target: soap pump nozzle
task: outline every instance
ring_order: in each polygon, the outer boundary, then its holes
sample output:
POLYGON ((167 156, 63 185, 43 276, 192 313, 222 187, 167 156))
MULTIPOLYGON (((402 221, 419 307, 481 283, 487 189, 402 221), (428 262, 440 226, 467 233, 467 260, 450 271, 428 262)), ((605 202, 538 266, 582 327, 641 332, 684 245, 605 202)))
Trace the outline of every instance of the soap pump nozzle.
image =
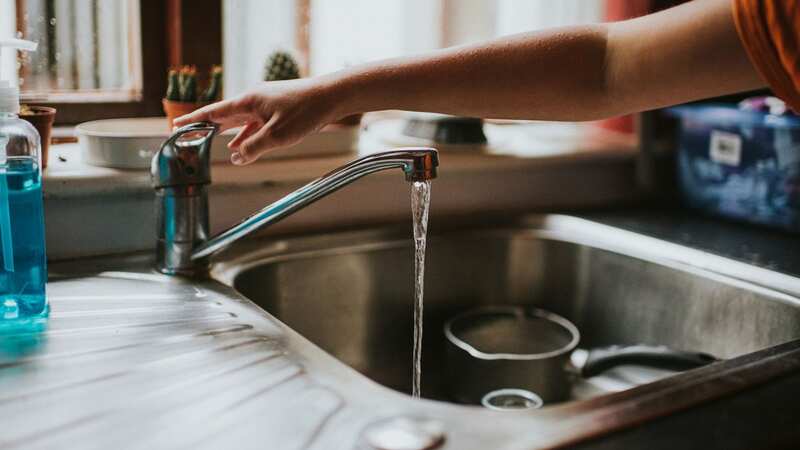
POLYGON ((20 106, 20 97, 19 88, 9 80, 2 80, 3 71, 2 70, 2 52, 4 48, 8 48, 23 51, 36 51, 38 44, 34 42, 20 39, 0 39, 0 113, 5 113, 18 114, 20 106))

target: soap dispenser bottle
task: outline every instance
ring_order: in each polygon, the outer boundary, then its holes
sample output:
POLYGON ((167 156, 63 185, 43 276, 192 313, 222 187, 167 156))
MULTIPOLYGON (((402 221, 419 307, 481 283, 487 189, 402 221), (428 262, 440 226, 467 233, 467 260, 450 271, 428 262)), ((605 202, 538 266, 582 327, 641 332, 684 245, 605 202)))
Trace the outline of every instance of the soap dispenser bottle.
MULTIPOLYGON (((34 126, 19 118, 19 89, 8 80, 0 80, 0 325, 8 319, 23 319, 47 314, 48 308, 45 293, 45 286, 47 277, 43 210, 40 137, 34 126)), ((32 51, 36 49, 36 43, 16 39, 0 40, 0 52, 5 48, 32 51)))

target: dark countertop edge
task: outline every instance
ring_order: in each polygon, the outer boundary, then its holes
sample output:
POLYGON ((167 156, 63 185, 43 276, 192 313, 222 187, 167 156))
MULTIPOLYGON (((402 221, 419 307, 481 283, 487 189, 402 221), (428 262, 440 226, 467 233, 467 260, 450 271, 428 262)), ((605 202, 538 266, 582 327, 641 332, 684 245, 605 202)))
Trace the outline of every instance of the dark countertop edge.
POLYGON ((757 225, 738 222, 708 215, 678 206, 657 208, 637 207, 622 209, 602 209, 573 213, 577 217, 684 246, 791 276, 800 277, 800 235, 778 229, 757 225))

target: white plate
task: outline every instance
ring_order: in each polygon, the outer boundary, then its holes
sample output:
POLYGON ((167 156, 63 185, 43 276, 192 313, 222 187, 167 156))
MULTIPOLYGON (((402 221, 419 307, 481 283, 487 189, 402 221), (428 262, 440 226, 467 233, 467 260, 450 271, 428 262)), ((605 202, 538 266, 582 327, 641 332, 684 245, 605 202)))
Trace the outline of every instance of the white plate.
MULTIPOLYGON (((170 133, 166 118, 162 117, 138 118, 101 120, 83 123, 75 127, 84 162, 95 166, 125 169, 149 169, 152 157, 170 133)), ((355 152, 357 146, 360 127, 330 127, 307 137, 301 142, 292 146, 275 149, 262 157, 262 159, 274 159, 346 154, 355 152)), ((230 152, 226 146, 235 134, 237 130, 228 130, 214 138, 211 151, 211 162, 229 161, 230 152)))

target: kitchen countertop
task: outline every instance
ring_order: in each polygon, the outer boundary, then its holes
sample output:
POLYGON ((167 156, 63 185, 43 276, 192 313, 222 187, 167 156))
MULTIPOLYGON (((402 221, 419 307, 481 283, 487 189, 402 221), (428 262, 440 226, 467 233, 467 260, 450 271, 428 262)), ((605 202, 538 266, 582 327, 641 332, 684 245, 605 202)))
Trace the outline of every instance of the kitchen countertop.
MULTIPOLYGON (((583 415, 567 421, 546 413, 539 421, 493 420, 503 414, 484 410, 482 425, 466 428, 459 423, 465 409, 431 401, 414 401, 371 382, 330 357, 228 287, 213 281, 185 281, 152 273, 149 253, 115 257, 62 262, 52 265, 48 293, 53 312, 47 322, 30 322, 15 330, 0 330, 0 414, 3 418, 2 448, 287 448, 350 449, 363 428, 380 417, 419 414, 441 421, 449 429, 447 448, 482 448, 521 434, 533 436, 521 448, 556 445, 566 429, 597 426, 599 416, 583 415)), ((798 276, 793 236, 752 227, 720 223, 678 211, 587 212, 586 218, 798 276)), ((656 439, 659 434, 643 434, 638 439, 656 439)), ((783 393, 799 388, 797 380, 783 393)))
MULTIPOLYGON (((49 319, 23 323, 0 331, 0 417, 4 417, 0 449, 78 448, 82 449, 134 448, 241 448, 308 449, 351 448, 363 428, 377 419, 415 413, 438 416, 452 430, 447 439, 452 448, 486 448, 480 443, 520 434, 523 421, 466 429, 458 424, 464 408, 428 401, 417 401, 368 381, 317 348, 229 288, 213 281, 188 281, 153 273, 149 256, 88 260, 77 272, 74 264, 53 264, 47 291, 52 310, 49 319)), ((487 419, 503 414, 484 410, 487 419)), ((543 428, 538 439, 548 435, 543 428)))
POLYGON ((614 211, 601 211, 579 215, 588 219, 700 250, 766 269, 794 276, 800 276, 800 252, 794 251, 800 244, 800 235, 758 225, 745 224, 705 215, 679 207, 670 208, 643 208, 614 211))
POLYGON ((311 427, 340 405, 339 397, 310 380, 301 366, 286 356, 280 325, 259 318, 259 312, 215 284, 183 282, 154 274, 136 261, 129 261, 124 272, 107 270, 87 271, 85 275, 68 274, 55 265, 47 290, 52 312, 48 322, 29 322, 16 337, 10 329, 3 338, 0 378, 6 387, 0 394, 0 408, 5 426, 0 441, 1 448, 152 448, 153 443, 168 441, 185 446, 200 438, 212 442, 225 436, 233 412, 248 411, 247 403, 263 402, 259 414, 284 424, 279 418, 287 411, 270 410, 270 401, 301 390, 309 405, 309 415, 318 414, 311 427), (188 423, 197 433, 185 433, 188 423))

